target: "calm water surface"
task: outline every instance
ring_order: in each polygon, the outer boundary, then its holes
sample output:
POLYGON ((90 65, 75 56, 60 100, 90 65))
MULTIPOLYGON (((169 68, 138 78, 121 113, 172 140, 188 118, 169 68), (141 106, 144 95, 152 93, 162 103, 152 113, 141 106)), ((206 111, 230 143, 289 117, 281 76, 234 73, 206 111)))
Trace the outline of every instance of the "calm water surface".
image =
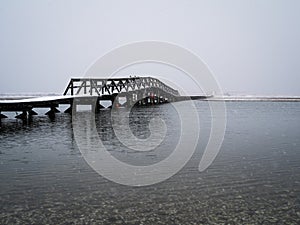
MULTIPOLYGON (((162 183, 144 187, 130 187, 114 183, 102 177, 88 165, 77 147, 72 128, 71 115, 59 113, 53 122, 41 114, 33 119, 32 123, 26 124, 13 118, 2 120, 0 131, 0 224, 223 224, 300 224, 300 102, 227 102, 227 127, 224 141, 219 154, 210 167, 201 174, 198 170, 198 165, 209 137, 210 113, 206 102, 195 101, 199 114, 201 127, 199 143, 193 157, 179 173, 162 183)), ((176 145, 180 134, 180 122, 177 114, 171 104, 135 109, 131 112, 130 124, 132 132, 139 138, 149 137, 148 125, 151 118, 158 116, 165 120, 168 130, 165 139, 156 150, 141 153, 128 149, 119 142, 112 129, 109 110, 104 110, 96 119, 98 133, 109 152, 118 159, 136 165, 149 165, 160 161, 168 156, 176 145)), ((81 115, 87 116, 88 112, 81 115)))

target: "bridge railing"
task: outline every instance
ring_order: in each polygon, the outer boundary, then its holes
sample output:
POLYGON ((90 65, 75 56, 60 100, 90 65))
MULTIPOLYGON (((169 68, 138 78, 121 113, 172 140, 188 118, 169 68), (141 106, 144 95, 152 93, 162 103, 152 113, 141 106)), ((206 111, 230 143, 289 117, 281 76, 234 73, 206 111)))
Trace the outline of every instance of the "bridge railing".
POLYGON ((153 88, 159 89, 171 95, 176 96, 180 95, 178 91, 169 86, 157 79, 152 77, 131 77, 127 78, 112 78, 108 79, 92 78, 72 78, 69 83, 63 95, 71 94, 69 95, 88 95, 92 96, 111 95, 117 93, 146 90, 153 88))

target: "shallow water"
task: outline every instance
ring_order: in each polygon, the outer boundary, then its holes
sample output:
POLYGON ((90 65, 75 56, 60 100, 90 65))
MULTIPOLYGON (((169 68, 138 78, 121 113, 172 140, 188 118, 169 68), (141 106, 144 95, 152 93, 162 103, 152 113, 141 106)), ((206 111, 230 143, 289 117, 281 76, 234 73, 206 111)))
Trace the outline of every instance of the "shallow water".
MULTIPOLYGON (((166 181, 145 187, 133 187, 121 185, 108 180, 97 173, 88 165, 78 148, 74 134, 71 116, 67 114, 58 114, 53 122, 41 114, 27 124, 13 118, 2 120, 0 132, 0 224, 164 224, 213 224, 217 223, 244 224, 300 224, 300 102, 227 102, 227 125, 225 137, 220 152, 209 168, 202 173, 198 172, 198 166, 209 136, 210 128, 210 113, 207 102, 195 101, 200 121, 200 139, 194 155, 182 170, 166 181)), ((165 159, 172 151, 176 145, 180 134, 180 124, 175 109, 169 104, 145 108, 138 108, 131 112, 130 122, 131 130, 138 138, 147 138, 150 134, 148 126, 150 119, 158 116, 165 121, 167 128, 166 137, 156 150, 148 152, 137 152, 127 148, 119 142, 111 127, 110 110, 103 110, 96 118, 97 131, 109 153, 122 161, 135 165, 149 165, 165 159)), ((83 117, 88 117, 89 113, 81 113, 83 117)), ((119 173, 113 169, 111 173, 119 173)))

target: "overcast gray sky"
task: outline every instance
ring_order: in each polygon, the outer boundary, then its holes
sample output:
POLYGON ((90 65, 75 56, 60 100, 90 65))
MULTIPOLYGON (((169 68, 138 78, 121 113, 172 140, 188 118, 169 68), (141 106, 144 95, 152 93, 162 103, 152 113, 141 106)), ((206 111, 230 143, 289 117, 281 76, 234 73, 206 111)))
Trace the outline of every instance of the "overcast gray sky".
MULTIPOLYGON (((266 95, 300 95, 300 0, 253 0, 245 1, 241 0, 177 1, 113 1, 83 1, 67 0, 61 1, 43 0, 28 1, 0 0, 0 72, 1 76, 0 93, 35 92, 53 92, 62 93, 70 77, 80 77, 91 63, 100 56, 114 48, 134 41, 153 40, 164 41, 174 43, 193 51, 210 67, 221 86, 225 92, 266 95)), ((134 67, 137 74, 151 72, 150 65, 142 68, 134 67)), ((161 73, 168 73, 163 68, 161 73)), ((177 82, 182 82, 180 75, 177 82)))

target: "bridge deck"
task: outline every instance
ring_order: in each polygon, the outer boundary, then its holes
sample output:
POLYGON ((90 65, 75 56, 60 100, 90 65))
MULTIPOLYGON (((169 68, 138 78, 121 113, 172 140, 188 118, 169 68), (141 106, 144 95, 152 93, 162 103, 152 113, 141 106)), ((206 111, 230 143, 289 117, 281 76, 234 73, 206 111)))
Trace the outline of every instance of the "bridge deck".
POLYGON ((72 105, 91 105, 93 110, 97 111, 102 108, 101 101, 106 100, 111 101, 112 105, 121 105, 118 100, 122 97, 126 98, 124 106, 161 104, 164 103, 194 99, 206 98, 209 96, 180 96, 179 92, 166 84, 155 78, 149 77, 132 77, 128 78, 112 78, 108 79, 86 78, 72 78, 62 96, 49 96, 32 98, 9 100, 0 100, 0 118, 5 118, 5 115, 1 114, 1 112, 10 111, 23 111, 21 118, 27 117, 27 114, 34 115, 33 108, 50 108, 49 115, 58 112, 57 107, 62 104, 67 104, 71 106, 66 112, 72 113, 72 105))
MULTIPOLYGON (((76 100, 82 104, 91 104, 91 102, 104 100, 108 100, 112 101, 113 100, 113 96, 109 95, 95 96, 81 96, 77 95, 75 96, 48 96, 42 97, 30 98, 11 100, 0 100, 0 112, 3 111, 19 111, 30 110, 34 108, 46 108, 57 107, 62 104, 71 104, 76 100)), ((174 100, 177 101, 182 101, 190 99, 194 100, 195 99, 204 99, 208 97, 206 96, 179 96, 174 100)), ((124 97, 124 93, 123 95, 119 95, 119 96, 124 97)))

